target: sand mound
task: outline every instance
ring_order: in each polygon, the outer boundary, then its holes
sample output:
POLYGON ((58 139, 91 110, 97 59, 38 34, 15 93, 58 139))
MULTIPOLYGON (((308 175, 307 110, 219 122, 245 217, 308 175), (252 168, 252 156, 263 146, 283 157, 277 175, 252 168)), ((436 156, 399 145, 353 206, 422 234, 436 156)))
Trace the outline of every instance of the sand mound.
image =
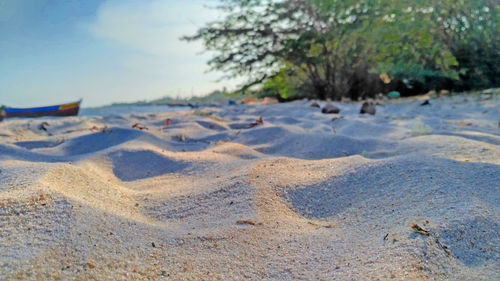
POLYGON ((144 133, 137 130, 117 128, 110 128, 109 131, 103 132, 97 132, 77 137, 67 141, 58 148, 64 155, 77 155, 97 152, 141 137, 144 133))
MULTIPOLYGON (((484 208, 493 207, 500 198, 492 179, 500 172, 500 168, 496 165, 482 163, 460 162, 442 159, 428 159, 410 158, 406 157, 375 161, 364 167, 360 167, 356 172, 336 177, 326 182, 317 185, 288 190, 286 196, 295 210, 307 217, 314 218, 327 218, 341 215, 345 213, 351 214, 356 213, 361 217, 368 219, 372 219, 385 217, 393 211, 393 206, 402 205, 414 211, 412 215, 416 217, 424 215, 424 211, 437 217, 452 216, 448 212, 457 213, 456 208, 461 210, 459 216, 474 213, 476 208, 484 208), (476 204, 471 204, 470 199, 477 200, 476 204), (468 201, 462 200, 469 197, 468 201), (449 209, 450 205, 455 208, 449 209), (404 182, 399 181, 403 178, 404 182)), ((403 216, 408 216, 408 210, 403 216)))
POLYGON ((0 144, 0 160, 19 160, 37 162, 58 162, 65 161, 65 158, 60 156, 54 155, 48 155, 42 154, 24 149, 12 144, 0 144))
POLYGON ((228 129, 228 128, 220 124, 215 122, 203 121, 199 120, 201 121, 197 121, 198 124, 203 127, 211 130, 220 131, 224 131, 228 129))
POLYGON ((135 208, 134 192, 116 183, 106 180, 106 177, 99 176, 100 170, 92 166, 87 164, 82 167, 70 165, 59 164, 49 170, 46 175, 40 182, 43 186, 67 197, 79 203, 124 217, 145 221, 135 208))
POLYGON ((16 145, 30 150, 34 149, 43 148, 49 148, 57 146, 63 142, 53 141, 23 141, 14 143, 16 145))
POLYGON ((267 144, 258 150, 264 153, 282 156, 295 157, 305 159, 322 159, 342 157, 353 155, 361 154, 371 158, 386 157, 396 154, 387 152, 398 148, 397 142, 389 142, 377 139, 358 139, 349 137, 324 134, 292 134, 278 139, 277 140, 267 144), (320 150, 316 149, 319 147, 323 148, 320 150))
MULTIPOLYGON (((498 263, 499 251, 495 247, 499 240, 497 219, 500 194, 495 190, 499 187, 493 182, 500 171, 498 165, 461 162, 436 158, 424 158, 414 155, 410 157, 402 157, 371 161, 350 159, 357 168, 340 170, 335 167, 344 163, 328 161, 329 170, 316 170, 318 166, 325 167, 327 162, 273 162, 271 170, 279 170, 282 175, 269 183, 283 200, 278 200, 267 214, 268 220, 278 220, 285 216, 297 222, 304 221, 301 217, 308 219, 307 223, 321 229, 332 227, 328 238, 317 239, 328 240, 328 245, 334 249, 336 256, 331 259, 337 266, 337 273, 344 278, 355 276, 361 278, 374 272, 387 272, 408 278, 426 278, 479 279, 498 274, 498 263), (431 233, 429 237, 413 232, 410 225, 414 223, 418 224, 431 233), (361 275, 355 275, 347 269, 337 265, 347 261, 361 275), (293 176, 298 168, 304 175, 316 171, 314 178, 293 176), (388 266, 402 259, 407 262, 398 269, 388 266), (485 210, 495 213, 494 217, 484 218, 485 210)), ((266 205, 272 205, 274 192, 266 192, 266 205)), ((270 178, 263 174, 262 184, 270 178)))
POLYGON ((132 151, 127 151, 119 150, 108 154, 113 165, 113 171, 116 177, 123 181, 132 181, 145 178, 154 177, 170 173, 178 173, 189 167, 189 163, 168 158, 158 153, 146 150, 132 151))
POLYGON ((251 219, 255 220, 254 207, 253 205, 254 189, 241 181, 237 181, 234 185, 218 187, 216 190, 200 193, 192 193, 184 195, 171 197, 161 197, 152 199, 145 208, 145 213, 149 216, 159 221, 172 222, 183 225, 187 228, 191 226, 197 226, 193 229, 220 227, 230 225, 234 225, 239 219, 251 219))
POLYGON ((264 154, 260 153, 256 150, 252 149, 247 146, 236 143, 230 142, 224 142, 220 145, 217 145, 212 151, 216 153, 233 156, 237 158, 238 159, 245 159, 249 160, 261 158, 267 156, 264 154))

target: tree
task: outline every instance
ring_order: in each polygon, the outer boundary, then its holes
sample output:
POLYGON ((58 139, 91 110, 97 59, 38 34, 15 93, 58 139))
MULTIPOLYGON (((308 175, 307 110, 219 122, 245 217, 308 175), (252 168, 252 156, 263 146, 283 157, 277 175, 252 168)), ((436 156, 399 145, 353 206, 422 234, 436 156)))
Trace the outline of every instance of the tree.
POLYGON ((462 70, 459 81, 455 82, 455 87, 460 90, 466 90, 500 86, 500 3, 495 0, 482 0, 480 1, 459 1, 460 5, 450 6, 443 18, 443 23, 451 39, 450 47, 462 70))
MULTIPOLYGON (((498 33, 498 18, 494 19, 499 5, 493 0, 468 1, 394 0, 226 0, 217 8, 226 13, 225 19, 211 23, 200 29, 195 35, 183 38, 187 40, 202 40, 207 50, 215 51, 216 55, 208 62, 212 69, 223 71, 230 77, 243 76, 249 78, 241 89, 246 89, 255 85, 264 85, 264 89, 273 89, 285 95, 296 92, 321 98, 337 99, 343 96, 354 98, 370 96, 385 89, 378 76, 384 72, 397 81, 417 81, 444 80, 455 81, 465 77, 466 70, 459 64, 467 62, 466 58, 456 55, 462 52, 479 53, 472 46, 481 39, 490 38, 493 32, 498 33), (468 39, 464 43, 460 41, 464 36, 468 39), (472 28, 471 22, 480 22, 472 28), (473 11, 472 16, 464 11, 473 11), (470 33, 484 34, 474 36, 470 33)), ((492 55, 498 55, 498 49, 488 48, 492 55)), ((475 73, 469 70, 469 76, 475 73)))

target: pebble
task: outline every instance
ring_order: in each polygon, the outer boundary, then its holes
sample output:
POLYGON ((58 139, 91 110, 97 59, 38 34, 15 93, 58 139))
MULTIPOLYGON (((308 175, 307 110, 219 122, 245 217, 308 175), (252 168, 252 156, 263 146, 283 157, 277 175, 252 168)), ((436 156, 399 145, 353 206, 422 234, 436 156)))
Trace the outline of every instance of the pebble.
POLYGON ((322 113, 327 114, 338 114, 340 111, 340 109, 334 105, 330 103, 327 103, 323 109, 322 108, 322 113))
POLYGON ((320 108, 320 105, 316 102, 315 101, 309 105, 312 107, 315 107, 320 108))
POLYGON ((374 103, 372 102, 364 102, 361 108, 360 113, 363 114, 367 113, 368 114, 375 115, 376 111, 376 107, 374 103))

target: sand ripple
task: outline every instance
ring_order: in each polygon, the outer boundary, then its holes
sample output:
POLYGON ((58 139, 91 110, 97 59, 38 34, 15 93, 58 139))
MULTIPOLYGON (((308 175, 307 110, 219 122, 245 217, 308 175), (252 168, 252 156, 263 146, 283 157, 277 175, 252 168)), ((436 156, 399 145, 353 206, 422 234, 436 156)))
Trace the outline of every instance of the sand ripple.
POLYGON ((500 101, 496 95, 489 103, 461 95, 432 101, 430 106, 420 107, 420 101, 411 99, 377 108, 376 116, 357 115, 359 104, 340 104, 342 118, 332 119, 304 101, 266 106, 238 106, 156 114, 138 114, 101 118, 78 117, 63 119, 6 120, 0 126, 0 279, 38 279, 159 280, 388 280, 492 280, 500 278, 500 184, 500 132, 498 128, 500 101), (413 223, 429 232, 429 236, 413 231, 413 223), (262 116, 264 125, 248 126, 262 116), (37 129, 42 122, 48 122, 47 131, 37 129), (131 128, 138 121, 144 130, 131 128), (167 118, 171 119, 169 127, 164 126, 167 118))

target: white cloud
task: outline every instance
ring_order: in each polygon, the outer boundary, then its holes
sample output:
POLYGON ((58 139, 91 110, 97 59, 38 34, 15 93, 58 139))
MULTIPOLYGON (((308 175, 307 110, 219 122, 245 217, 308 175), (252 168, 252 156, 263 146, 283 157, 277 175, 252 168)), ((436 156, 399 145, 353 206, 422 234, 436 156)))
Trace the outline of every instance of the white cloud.
MULTIPOLYGON (((121 58, 120 70, 114 70, 122 76, 124 71, 131 79, 123 82, 119 87, 124 96, 132 97, 136 93, 140 100, 145 91, 152 97, 159 97, 167 94, 172 95, 190 96, 192 94, 199 95, 226 86, 231 88, 238 83, 236 81, 214 82, 217 78, 222 77, 221 73, 206 73, 207 67, 206 63, 211 54, 202 54, 203 48, 200 42, 187 42, 179 40, 181 36, 194 34, 198 28, 220 16, 216 10, 207 8, 206 5, 214 5, 219 1, 214 0, 107 0, 100 5, 94 22, 84 26, 96 38, 110 42, 121 58)), ((116 80, 114 76, 109 79, 116 80)))
POLYGON ((192 34, 207 22, 216 19, 217 11, 203 7, 207 1, 161 0, 130 0, 126 1, 108 0, 103 3, 98 10, 96 21, 89 26, 91 31, 95 36, 115 42, 129 47, 141 52, 152 55, 166 57, 191 56, 202 51, 201 45, 197 43, 190 43, 178 40, 182 36, 192 34))

